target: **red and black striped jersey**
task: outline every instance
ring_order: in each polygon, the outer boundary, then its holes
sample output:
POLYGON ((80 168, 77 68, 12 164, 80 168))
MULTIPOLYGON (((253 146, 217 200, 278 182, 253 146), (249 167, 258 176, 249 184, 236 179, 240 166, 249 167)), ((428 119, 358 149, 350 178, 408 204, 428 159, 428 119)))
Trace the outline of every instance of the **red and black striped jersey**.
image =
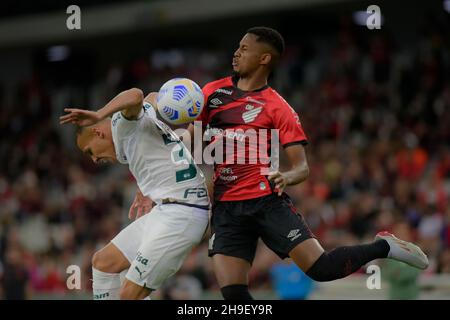
MULTIPOLYGON (((294 144, 307 144, 307 139, 297 114, 287 102, 271 87, 266 86, 258 90, 248 92, 237 89, 235 77, 229 77, 206 84, 203 89, 205 100, 205 106, 197 121, 202 121, 206 133, 211 132, 222 137, 222 142, 232 140, 236 142, 233 148, 234 154, 229 158, 230 150, 223 146, 223 163, 215 163, 214 186, 214 199, 225 201, 232 201, 250 199, 265 196, 272 192, 267 176, 263 174, 261 169, 271 167, 267 160, 270 156, 271 129, 278 129, 279 144, 285 147, 294 144), (256 145, 250 142, 252 134, 256 134, 256 145), (246 153, 239 153, 242 148, 246 153), (239 155, 244 155, 238 161, 239 155)), ((221 140, 215 136, 208 147, 221 140)))

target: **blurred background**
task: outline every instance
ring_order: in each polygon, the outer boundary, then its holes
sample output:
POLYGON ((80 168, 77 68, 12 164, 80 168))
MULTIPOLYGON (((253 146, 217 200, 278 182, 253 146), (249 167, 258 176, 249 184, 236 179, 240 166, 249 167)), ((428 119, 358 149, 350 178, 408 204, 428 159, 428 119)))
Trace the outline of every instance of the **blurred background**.
MULTIPOLYGON (((286 55, 269 84, 283 95, 299 115, 310 142, 307 151, 311 174, 307 181, 287 190, 326 249, 371 241, 378 230, 391 230, 402 238, 417 242, 429 256, 431 264, 425 272, 419 272, 400 263, 379 261, 382 289, 368 289, 369 275, 364 269, 345 279, 325 284, 314 283, 289 261, 282 261, 261 243, 250 276, 250 288, 258 299, 450 299, 450 0, 419 1, 293 0, 165 0, 131 1, 117 0, 39 1, 7 0, 0 3, 0 295, 4 299, 91 299, 91 256, 129 223, 127 213, 135 192, 134 180, 125 166, 97 167, 76 149, 73 127, 59 127, 58 118, 66 106, 98 109, 122 90, 135 86, 146 92, 158 90, 162 83, 176 76, 188 77, 201 84, 230 75, 232 55, 247 28, 260 25, 276 28, 284 35, 287 46, 286 55), (377 4, 382 13, 381 29, 367 29, 367 6, 377 4), (70 16, 65 10, 74 3, 81 9, 81 29, 69 30, 65 24, 70 16), (69 265, 78 265, 81 271, 81 289, 69 290, 66 285, 69 265)), ((208 299, 221 298, 207 253, 206 240, 191 253, 180 272, 155 293, 154 299, 208 299)), ((212 168, 202 167, 209 178, 212 168)))

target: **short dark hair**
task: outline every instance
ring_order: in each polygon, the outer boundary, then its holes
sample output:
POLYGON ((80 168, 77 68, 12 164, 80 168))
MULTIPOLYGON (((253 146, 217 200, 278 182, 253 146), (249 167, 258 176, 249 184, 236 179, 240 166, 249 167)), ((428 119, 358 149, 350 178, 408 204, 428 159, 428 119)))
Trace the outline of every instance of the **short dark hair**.
POLYGON ((256 35, 258 37, 257 40, 259 42, 263 42, 273 47, 279 55, 280 56, 284 53, 285 45, 284 40, 280 33, 274 29, 267 27, 253 27, 249 29, 248 28, 247 33, 256 35))
POLYGON ((83 134, 85 127, 77 125, 76 128, 76 135, 79 136, 83 134))

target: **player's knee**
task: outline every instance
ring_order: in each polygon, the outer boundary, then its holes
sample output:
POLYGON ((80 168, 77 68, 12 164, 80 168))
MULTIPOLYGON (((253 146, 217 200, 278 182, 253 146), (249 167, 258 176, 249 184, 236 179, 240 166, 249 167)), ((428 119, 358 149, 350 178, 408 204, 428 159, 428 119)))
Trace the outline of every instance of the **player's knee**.
POLYGON ((101 258, 102 260, 102 256, 100 252, 101 251, 96 251, 98 252, 95 252, 91 259, 92 267, 98 270, 100 270, 102 271, 100 267, 102 265, 101 258))
POLYGON ((306 270, 306 275, 313 280, 319 282, 326 282, 331 281, 336 279, 336 278, 331 271, 331 266, 328 255, 325 251, 307 271, 306 270))
POLYGON ((117 263, 112 255, 104 251, 106 250, 100 250, 96 252, 95 252, 92 258, 92 267, 103 272, 114 273, 119 273, 122 271, 118 263, 117 263))
POLYGON ((237 284, 239 285, 232 285, 226 286, 221 288, 221 292, 225 300, 253 300, 253 299, 249 292, 248 287, 247 285, 237 284))
POLYGON ((323 272, 318 273, 316 272, 307 272, 308 277, 317 282, 328 282, 334 280, 334 278, 328 275, 323 273, 323 272))

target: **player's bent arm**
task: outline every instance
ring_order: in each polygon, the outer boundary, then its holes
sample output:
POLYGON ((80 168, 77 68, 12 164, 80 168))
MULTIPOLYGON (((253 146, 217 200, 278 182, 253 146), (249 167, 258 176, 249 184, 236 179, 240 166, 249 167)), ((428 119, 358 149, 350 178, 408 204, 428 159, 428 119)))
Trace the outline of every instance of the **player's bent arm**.
POLYGON ((291 170, 287 171, 283 173, 286 177, 286 181, 287 185, 294 185, 302 182, 308 178, 309 174, 309 168, 306 156, 305 149, 303 145, 297 144, 298 145, 293 145, 286 148, 285 151, 289 162, 291 166, 291 170))
POLYGON ((282 195, 285 187, 289 185, 294 185, 300 183, 305 180, 309 175, 309 169, 304 148, 302 145, 291 145, 285 149, 289 162, 291 165, 291 169, 285 172, 281 172, 277 171, 269 175, 269 180, 275 183, 275 189, 278 189, 278 195, 282 195))
POLYGON ((126 119, 133 120, 137 119, 139 115, 143 105, 144 98, 142 90, 135 88, 131 88, 133 89, 126 90, 120 93, 102 108, 97 111, 101 120, 119 111, 121 111, 122 114, 126 119))
POLYGON ((144 99, 144 101, 150 103, 153 108, 157 111, 156 107, 157 105, 157 97, 158 93, 156 92, 150 92, 144 99))

